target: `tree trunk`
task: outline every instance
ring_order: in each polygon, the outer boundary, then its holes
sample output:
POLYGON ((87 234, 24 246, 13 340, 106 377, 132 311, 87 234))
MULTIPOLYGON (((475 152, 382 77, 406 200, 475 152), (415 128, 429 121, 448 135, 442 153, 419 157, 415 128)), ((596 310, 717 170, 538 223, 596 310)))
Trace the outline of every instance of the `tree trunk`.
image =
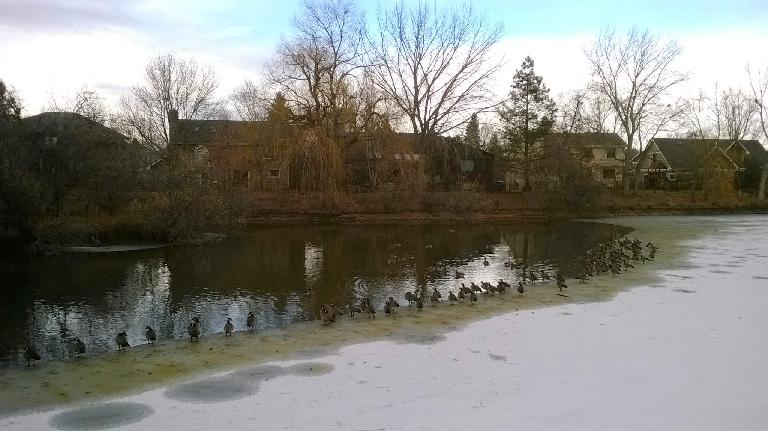
POLYGON ((761 176, 759 187, 758 198, 761 200, 765 199, 765 192, 766 182, 768 179, 768 162, 763 165, 761 176))

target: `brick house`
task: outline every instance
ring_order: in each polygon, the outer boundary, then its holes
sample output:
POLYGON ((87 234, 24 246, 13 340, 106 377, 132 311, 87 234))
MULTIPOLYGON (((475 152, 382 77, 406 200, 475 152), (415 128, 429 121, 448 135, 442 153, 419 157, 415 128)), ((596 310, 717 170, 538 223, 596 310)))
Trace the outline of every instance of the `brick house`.
POLYGON ((185 171, 201 180, 206 180, 218 183, 222 182, 235 186, 240 186, 257 191, 274 192, 289 190, 289 160, 286 149, 288 145, 289 138, 279 134, 265 121, 201 120, 179 119, 177 110, 168 111, 170 149, 172 162, 185 171))

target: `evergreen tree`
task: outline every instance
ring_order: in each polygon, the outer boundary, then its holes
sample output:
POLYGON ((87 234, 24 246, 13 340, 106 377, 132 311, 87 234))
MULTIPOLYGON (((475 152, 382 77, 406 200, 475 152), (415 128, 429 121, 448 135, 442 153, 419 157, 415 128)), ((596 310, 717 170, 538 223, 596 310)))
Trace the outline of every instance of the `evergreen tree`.
POLYGON ((536 172, 543 153, 541 145, 537 142, 552 130, 556 108, 542 77, 535 74, 534 67, 534 60, 530 57, 526 57, 521 66, 514 75, 508 101, 502 105, 499 114, 504 124, 504 139, 507 153, 510 158, 512 169, 522 175, 524 182, 523 191, 531 191, 531 176, 536 172))
POLYGON ((472 148, 480 148, 481 144, 479 125, 478 117, 476 113, 473 113, 470 118, 465 130, 465 134, 464 139, 466 145, 472 148))

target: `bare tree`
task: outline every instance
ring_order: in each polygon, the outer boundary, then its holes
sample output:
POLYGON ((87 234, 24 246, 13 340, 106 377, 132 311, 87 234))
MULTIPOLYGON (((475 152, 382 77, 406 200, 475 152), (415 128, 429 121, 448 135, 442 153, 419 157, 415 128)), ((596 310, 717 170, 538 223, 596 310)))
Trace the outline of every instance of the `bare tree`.
MULTIPOLYGON (((752 92, 753 101, 757 107, 757 114, 764 141, 768 141, 768 66, 762 71, 758 71, 754 77, 749 66, 746 66, 750 84, 750 88, 752 92)), ((766 182, 768 182, 768 163, 764 163, 760 181, 758 195, 760 199, 765 199, 765 194, 766 182)))
POLYGON ((356 73, 362 66, 365 26, 364 18, 351 0, 305 0, 303 13, 296 17, 294 24, 295 33, 292 38, 284 41, 279 45, 275 59, 269 66, 270 77, 283 95, 293 104, 298 115, 302 115, 308 127, 326 127, 332 139, 342 134, 341 109, 356 73))
POLYGON ((177 110, 179 118, 192 119, 204 119, 217 117, 223 114, 222 105, 215 95, 219 83, 212 69, 201 65, 191 58, 181 58, 169 53, 153 58, 145 69, 145 83, 133 87, 120 99, 120 126, 126 133, 135 138, 148 149, 154 152, 163 152, 171 142, 167 115, 170 110, 177 110))
POLYGON ((758 106, 753 102, 752 98, 741 90, 730 88, 720 91, 715 84, 714 96, 710 96, 700 89, 698 96, 684 100, 681 107, 680 125, 688 130, 687 137, 706 138, 739 140, 753 138, 758 132, 758 106))
POLYGON ((371 68, 375 83, 409 121, 412 130, 424 139, 428 136, 441 134, 463 125, 470 113, 489 108, 490 95, 488 84, 502 63, 491 63, 491 51, 502 35, 502 24, 489 24, 484 17, 478 15, 470 3, 458 8, 438 9, 436 4, 420 0, 409 6, 401 1, 388 10, 379 10, 377 33, 371 36, 370 45, 371 68))
POLYGON ((261 121, 266 119, 274 97, 269 91, 261 87, 252 81, 246 80, 234 91, 229 100, 237 115, 242 121, 261 121))
POLYGON ((56 99, 55 95, 50 96, 49 103, 45 110, 53 112, 71 112, 79 114, 87 118, 100 124, 107 124, 110 120, 111 114, 102 97, 96 91, 84 86, 76 92, 73 96, 62 101, 56 99))
POLYGON ((624 192, 630 191, 629 175, 632 169, 630 150, 636 146, 642 151, 642 143, 639 139, 638 133, 655 111, 666 109, 667 104, 662 101, 671 88, 687 79, 687 75, 674 70, 673 63, 682 51, 679 45, 673 40, 662 40, 659 36, 633 28, 623 37, 616 35, 614 31, 603 31, 585 52, 590 65, 593 79, 593 89, 608 99, 627 142, 623 172, 624 192))

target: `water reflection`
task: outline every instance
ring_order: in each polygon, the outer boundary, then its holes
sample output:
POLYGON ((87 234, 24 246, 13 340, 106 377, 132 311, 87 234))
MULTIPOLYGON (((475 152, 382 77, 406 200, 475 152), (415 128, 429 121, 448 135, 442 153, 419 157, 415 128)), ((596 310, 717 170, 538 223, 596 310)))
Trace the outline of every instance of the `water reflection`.
POLYGON ((518 274, 503 265, 510 260, 529 269, 559 269, 566 273, 575 273, 579 256, 595 243, 628 233, 627 228, 604 224, 571 222, 549 225, 477 225, 275 227, 252 229, 242 236, 200 246, 189 246, 105 255, 71 255, 0 262, 5 300, 0 303, 0 364, 19 363, 19 353, 29 340, 44 358, 68 357, 70 340, 78 335, 86 344, 89 353, 114 349, 114 334, 126 330, 131 344, 143 343, 146 324, 154 327, 160 339, 185 337, 187 324, 193 316, 200 316, 203 334, 221 331, 227 317, 232 317, 238 330, 243 328, 248 311, 255 311, 258 329, 278 327, 296 321, 313 319, 321 303, 343 304, 355 297, 370 296, 378 303, 419 286, 446 291, 455 287, 454 270, 465 272, 465 282, 516 278, 518 274), (308 297, 304 294, 310 286, 316 294, 308 297), (482 265, 485 257, 490 265, 482 265))

